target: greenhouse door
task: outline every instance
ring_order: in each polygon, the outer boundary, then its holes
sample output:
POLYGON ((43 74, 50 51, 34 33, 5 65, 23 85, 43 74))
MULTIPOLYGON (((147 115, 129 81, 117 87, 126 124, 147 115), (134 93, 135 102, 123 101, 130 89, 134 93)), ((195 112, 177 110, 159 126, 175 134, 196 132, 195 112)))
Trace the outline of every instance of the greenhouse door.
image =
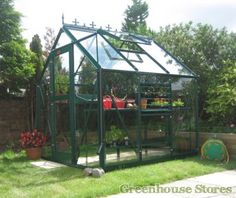
POLYGON ((52 159, 59 162, 66 164, 70 164, 75 163, 76 156, 75 149, 75 136, 74 117, 75 113, 74 102, 73 73, 74 66, 73 59, 73 45, 66 45, 66 46, 59 48, 55 50, 52 56, 52 63, 50 69, 51 87, 50 98, 49 96, 51 110, 50 112, 50 116, 52 135, 52 159))

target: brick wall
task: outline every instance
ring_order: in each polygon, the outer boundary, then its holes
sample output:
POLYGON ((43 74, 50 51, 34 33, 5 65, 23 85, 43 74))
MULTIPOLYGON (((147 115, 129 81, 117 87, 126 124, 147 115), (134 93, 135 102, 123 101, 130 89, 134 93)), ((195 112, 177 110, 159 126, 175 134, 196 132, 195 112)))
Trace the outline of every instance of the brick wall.
POLYGON ((27 114, 25 108, 25 104, 23 99, 12 99, 10 100, 0 100, 0 149, 2 149, 13 142, 18 142, 20 132, 26 129, 27 129, 27 120, 26 116, 27 114))

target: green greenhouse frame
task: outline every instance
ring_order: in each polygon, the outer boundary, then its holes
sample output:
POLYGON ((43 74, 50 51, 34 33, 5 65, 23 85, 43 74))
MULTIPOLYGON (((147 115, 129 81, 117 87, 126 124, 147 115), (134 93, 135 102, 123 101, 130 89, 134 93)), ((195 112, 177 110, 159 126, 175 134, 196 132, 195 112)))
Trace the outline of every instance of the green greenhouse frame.
POLYGON ((198 150, 198 116, 197 75, 155 41, 148 37, 130 33, 99 29, 92 27, 81 26, 77 24, 63 24, 48 57, 40 79, 37 84, 36 127, 48 135, 48 143, 43 149, 43 157, 50 160, 77 167, 101 167, 106 170, 156 162, 196 154, 198 150))

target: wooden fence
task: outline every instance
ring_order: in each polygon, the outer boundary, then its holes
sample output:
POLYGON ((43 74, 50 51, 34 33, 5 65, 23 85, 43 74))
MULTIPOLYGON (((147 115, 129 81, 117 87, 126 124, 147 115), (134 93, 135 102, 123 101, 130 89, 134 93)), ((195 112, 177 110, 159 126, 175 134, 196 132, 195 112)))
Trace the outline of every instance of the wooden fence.
MULTIPOLYGON (((199 142, 200 148, 204 143, 204 142, 210 138, 215 138, 223 141, 227 148, 231 159, 236 159, 236 134, 228 133, 210 133, 202 132, 200 133, 199 134, 199 142)), ((182 135, 186 135, 187 137, 188 133, 186 132, 181 132, 182 135)), ((192 142, 193 140, 193 144, 195 143, 195 139, 193 137, 192 142)))

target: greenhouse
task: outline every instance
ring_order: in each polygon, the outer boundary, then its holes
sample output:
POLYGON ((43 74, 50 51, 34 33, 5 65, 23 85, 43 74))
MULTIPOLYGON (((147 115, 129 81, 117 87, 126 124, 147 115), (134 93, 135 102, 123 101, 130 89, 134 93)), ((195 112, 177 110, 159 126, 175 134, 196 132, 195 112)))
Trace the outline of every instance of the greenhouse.
POLYGON ((92 24, 90 28, 83 25, 63 23, 47 60, 37 87, 36 127, 48 135, 48 143, 43 149, 43 158, 69 165, 79 167, 101 167, 106 170, 156 162, 196 154, 198 150, 198 111, 197 88, 197 76, 188 67, 181 63, 177 59, 151 38, 126 32, 111 31, 110 27, 106 30, 97 28, 92 24))

